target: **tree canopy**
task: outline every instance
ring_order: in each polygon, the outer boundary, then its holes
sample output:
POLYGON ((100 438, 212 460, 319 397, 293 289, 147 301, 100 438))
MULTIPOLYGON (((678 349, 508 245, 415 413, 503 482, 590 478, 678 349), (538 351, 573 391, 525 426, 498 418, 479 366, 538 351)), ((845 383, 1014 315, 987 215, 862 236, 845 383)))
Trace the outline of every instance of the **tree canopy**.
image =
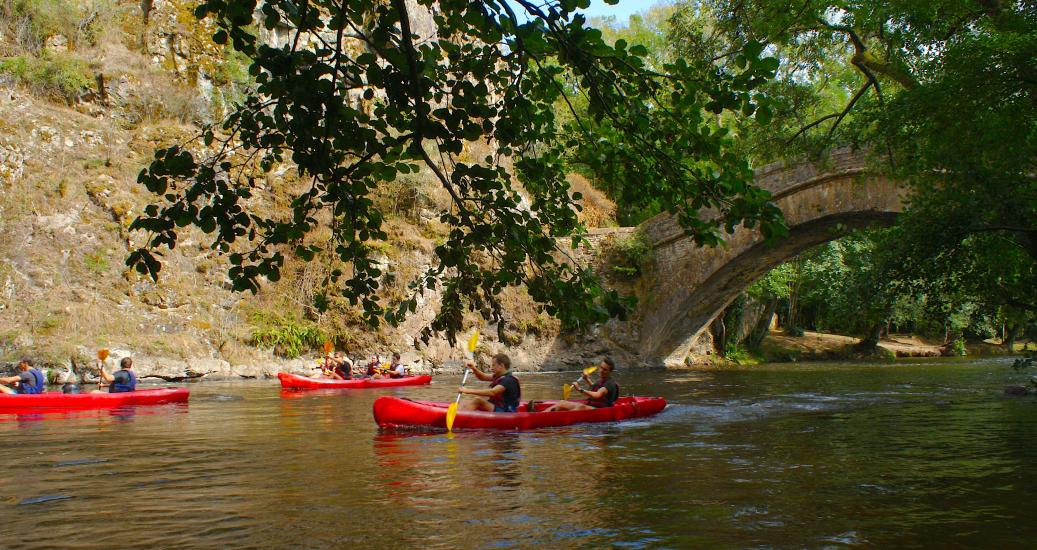
POLYGON ((782 65, 775 79, 761 88, 774 102, 777 123, 752 133, 742 132, 744 152, 760 163, 799 154, 820 154, 834 146, 856 145, 872 152, 877 168, 910 185, 909 206, 896 239, 882 239, 883 255, 899 258, 888 275, 904 288, 927 293, 931 301, 944 302, 948 312, 977 299, 997 308, 1034 312, 1032 300, 1037 273, 1037 60, 1037 2, 1013 0, 862 1, 706 0, 682 3, 670 26, 671 43, 684 57, 728 63, 746 41, 765 42, 782 65))
POLYGON ((613 182, 630 208, 654 201, 675 214, 700 244, 713 245, 737 225, 759 227, 768 237, 782 234, 782 219, 767 193, 752 185, 750 164, 736 153, 720 113, 768 118, 767 100, 756 90, 773 76, 778 64, 756 40, 745 44, 736 63, 726 66, 678 59, 661 67, 647 61, 648 50, 621 40, 610 44, 577 13, 589 0, 485 0, 268 0, 260 8, 256 1, 207 0, 195 13, 215 25, 214 42, 229 45, 249 58, 255 90, 218 125, 205 129, 200 142, 161 149, 138 180, 158 196, 131 228, 148 232, 148 243, 132 252, 127 263, 156 278, 161 268, 161 249, 175 247, 181 229, 193 225, 211 236, 211 247, 230 256, 229 276, 236 289, 256 291, 264 278, 276 281, 289 253, 306 260, 330 249, 348 268, 330 272, 317 306, 332 292, 363 306, 368 323, 401 320, 427 289, 443 289, 443 306, 426 332, 445 330, 451 340, 467 308, 499 321, 504 315, 497 297, 506 287, 524 284, 533 298, 570 327, 603 320, 624 312, 625 299, 601 287, 593 273, 566 258, 569 245, 579 242, 582 230, 576 215, 578 195, 570 193, 563 176, 575 164, 613 182), (438 216, 450 228, 448 237, 435 248, 435 261, 411 286, 411 295, 395 304, 381 303, 376 294, 382 274, 372 257, 372 243, 385 238, 385 216, 370 198, 377 186, 417 170, 430 171, 452 201, 438 216), (274 212, 257 207, 260 174, 288 164, 308 183, 290 198, 290 208, 274 212), (263 40, 260 28, 288 30, 283 45, 263 40), (435 28, 422 36, 413 27, 418 14, 431 15, 435 28), (483 158, 469 158, 468 147, 481 142, 492 148, 483 158), (329 228, 330 239, 314 239, 317 230, 329 228))

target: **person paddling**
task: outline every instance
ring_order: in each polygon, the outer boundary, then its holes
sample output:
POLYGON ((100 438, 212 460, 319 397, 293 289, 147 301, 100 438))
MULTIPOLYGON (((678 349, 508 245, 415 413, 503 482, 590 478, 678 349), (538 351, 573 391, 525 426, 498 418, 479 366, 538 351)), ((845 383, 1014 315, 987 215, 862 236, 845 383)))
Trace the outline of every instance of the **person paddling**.
POLYGON ((120 362, 120 370, 110 375, 106 372, 102 363, 99 367, 99 374, 102 381, 109 384, 109 393, 119 393, 135 391, 137 380, 136 376, 132 369, 133 363, 131 357, 125 357, 120 362))
POLYGON ((352 373, 353 363, 342 351, 336 352, 332 360, 332 373, 337 379, 346 380, 352 379, 352 373))
POLYGON ((353 363, 343 352, 339 351, 325 358, 324 364, 320 367, 323 371, 312 378, 320 379, 345 380, 349 380, 353 378, 352 368, 353 363))
MULTIPOLYGON (((597 408, 610 407, 614 404, 620 393, 619 386, 612 377, 615 367, 614 361, 609 357, 602 358, 598 371, 600 379, 588 389, 581 388, 578 382, 574 385, 574 389, 588 398, 586 403, 571 401, 561 401, 548 408, 543 412, 582 410, 597 408)), ((582 378, 590 383, 589 376, 585 374, 582 378)))
POLYGON ((506 354, 500 353, 493 356, 491 363, 491 373, 486 373, 480 370, 472 360, 467 360, 466 365, 478 379, 491 382, 488 389, 459 388, 459 393, 476 396, 476 398, 463 402, 458 406, 458 410, 469 410, 491 412, 516 412, 521 396, 521 389, 519 381, 511 372, 511 360, 506 354))
POLYGON ((16 375, 8 377, 0 377, 0 393, 9 394, 36 394, 43 393, 46 385, 46 379, 42 372, 38 369, 33 367, 33 361, 29 358, 22 358, 19 362, 17 368, 19 372, 16 375), (17 383, 17 387, 13 388, 7 387, 8 384, 14 384, 17 383))

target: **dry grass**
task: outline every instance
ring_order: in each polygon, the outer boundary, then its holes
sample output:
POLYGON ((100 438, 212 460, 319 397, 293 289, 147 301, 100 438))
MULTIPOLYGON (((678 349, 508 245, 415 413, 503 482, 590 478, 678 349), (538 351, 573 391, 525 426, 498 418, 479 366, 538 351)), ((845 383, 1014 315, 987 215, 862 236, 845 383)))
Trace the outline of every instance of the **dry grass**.
POLYGON ((581 193, 582 199, 578 202, 583 209, 579 213, 579 219, 587 228, 612 227, 616 225, 616 205, 603 193, 597 189, 583 176, 576 174, 571 174, 566 178, 570 185, 570 193, 581 193))

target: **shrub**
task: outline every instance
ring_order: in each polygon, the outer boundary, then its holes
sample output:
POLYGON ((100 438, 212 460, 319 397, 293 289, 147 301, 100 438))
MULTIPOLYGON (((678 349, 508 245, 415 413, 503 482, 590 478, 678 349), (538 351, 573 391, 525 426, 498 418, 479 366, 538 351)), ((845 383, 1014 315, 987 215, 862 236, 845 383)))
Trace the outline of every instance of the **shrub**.
POLYGON ((416 174, 400 174, 394 180, 380 184, 374 197, 375 205, 381 210, 389 214, 399 216, 411 221, 419 221, 418 211, 423 208, 435 209, 436 205, 428 187, 431 180, 420 172, 416 174))
POLYGON ((248 71, 249 65, 249 59, 238 51, 227 49, 225 58, 213 66, 213 73, 209 76, 213 85, 210 93, 211 117, 215 120, 221 120, 226 117, 236 104, 243 103, 246 93, 253 84, 253 80, 248 71))
POLYGON ((738 344, 728 344, 727 348, 725 351, 725 358, 728 360, 741 365, 758 363, 759 359, 752 354, 748 349, 738 344))
POLYGON ((17 56, 0 60, 0 73, 8 75, 21 85, 42 96, 72 104, 93 85, 94 78, 88 64, 81 59, 69 56, 57 55, 48 55, 43 57, 17 56))
POLYGON ((804 329, 798 326, 790 326, 785 329, 785 335, 792 337, 801 337, 805 335, 804 329))
POLYGON ((80 1, 58 0, 14 0, 0 3, 0 15, 16 27, 17 40, 23 51, 39 53, 48 39, 54 36, 63 36, 68 42, 69 48, 73 49, 82 44, 95 45, 111 26, 115 20, 116 2, 109 0, 86 0, 80 1))
POLYGON ((329 337, 313 323, 279 316, 260 313, 254 313, 251 319, 253 326, 251 337, 251 344, 262 347, 272 347, 276 355, 288 358, 298 357, 304 350, 317 348, 329 337))
POLYGON ((108 259, 104 253, 100 251, 91 254, 87 254, 84 258, 84 265, 88 271, 96 275, 100 275, 106 273, 109 269, 109 264, 108 259))
POLYGON ((206 122, 207 117, 205 100, 203 96, 186 87, 166 78, 155 78, 131 88, 120 103, 125 119, 133 125, 166 120, 176 121, 182 124, 201 124, 206 122))
POLYGON ((643 275, 652 257, 652 249, 650 241, 645 233, 639 230, 627 236, 620 237, 613 241, 605 252, 605 257, 613 273, 621 279, 633 280, 643 275))

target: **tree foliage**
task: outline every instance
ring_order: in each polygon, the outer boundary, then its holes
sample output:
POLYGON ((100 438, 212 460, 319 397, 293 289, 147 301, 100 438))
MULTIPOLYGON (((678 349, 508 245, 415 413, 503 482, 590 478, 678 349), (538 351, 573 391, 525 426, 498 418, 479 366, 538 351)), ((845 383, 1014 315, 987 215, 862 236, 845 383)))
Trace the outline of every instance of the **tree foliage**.
POLYGON ((782 234, 781 216, 764 191, 752 185, 750 165, 733 152, 730 135, 713 115, 729 112, 754 113, 763 100, 755 90, 774 74, 777 64, 757 42, 746 46, 742 64, 731 68, 679 60, 661 67, 650 65, 646 48, 621 41, 609 45, 577 12, 588 0, 438 1, 431 35, 420 35, 412 28, 417 14, 431 9, 432 0, 269 0, 258 13, 256 1, 207 0, 195 12, 215 25, 214 42, 228 43, 248 57, 256 88, 219 126, 204 130, 204 148, 179 146, 161 150, 139 179, 158 198, 132 226, 150 233, 147 244, 131 253, 128 264, 157 278, 162 247, 173 248, 183 227, 195 226, 211 236, 212 247, 230 256, 229 275, 236 289, 256 291, 264 279, 277 280, 288 253, 309 261, 320 250, 331 250, 349 268, 331 272, 317 305, 334 292, 365 308, 367 322, 398 321, 416 308, 421 291, 443 289, 442 308, 428 330, 445 330, 451 340, 468 308, 499 321, 504 315, 497 297, 508 286, 525 284, 532 297, 571 327, 621 314, 626 302, 613 292, 604 291, 592 273, 565 258, 567 246, 578 242, 577 194, 570 194, 563 176, 572 164, 615 181, 632 207, 654 201, 667 206, 700 244, 716 244, 737 225, 760 227, 768 237, 782 234), (435 262, 411 285, 412 295, 390 308, 376 298, 382 273, 373 260, 370 243, 385 239, 385 214, 372 203, 371 192, 386 182, 423 168, 432 172, 452 201, 439 217, 450 229, 446 240, 435 249, 435 262), (294 166, 307 185, 291 197, 290 210, 270 213, 258 207, 260 173, 287 164, 294 166), (290 29, 286 44, 271 44, 260 39, 257 27, 290 29), (468 160, 463 153, 475 142, 490 144, 493 154, 468 160), (330 228, 330 240, 313 238, 320 228, 330 228), (571 98, 581 98, 586 109, 576 110, 571 98))
POLYGON ((782 303, 785 323, 792 322, 814 330, 870 336, 877 327, 897 332, 911 332, 951 342, 963 335, 973 338, 987 338, 1028 329, 1036 318, 1022 306, 1015 304, 1020 290, 1033 287, 1032 273, 1027 272, 1027 261, 989 235, 967 241, 965 245, 934 254, 931 249, 934 245, 913 240, 914 229, 901 227, 858 233, 821 245, 778 267, 750 287, 748 294, 761 303, 775 298, 782 303))
POLYGON ((883 240, 881 254, 901 259, 889 274, 905 292, 926 296, 927 308, 947 316, 968 309, 964 304, 983 304, 974 311, 998 311, 1002 319, 1032 316, 1037 250, 1037 18, 1037 3, 1017 0, 851 1, 704 0, 684 3, 672 29, 675 43, 687 57, 732 59, 748 39, 765 43, 782 63, 777 78, 763 89, 774 101, 778 123, 747 137, 745 150, 759 162, 782 159, 798 152, 821 154, 832 146, 857 145, 872 151, 877 168, 912 186, 908 209, 897 239, 883 240))

